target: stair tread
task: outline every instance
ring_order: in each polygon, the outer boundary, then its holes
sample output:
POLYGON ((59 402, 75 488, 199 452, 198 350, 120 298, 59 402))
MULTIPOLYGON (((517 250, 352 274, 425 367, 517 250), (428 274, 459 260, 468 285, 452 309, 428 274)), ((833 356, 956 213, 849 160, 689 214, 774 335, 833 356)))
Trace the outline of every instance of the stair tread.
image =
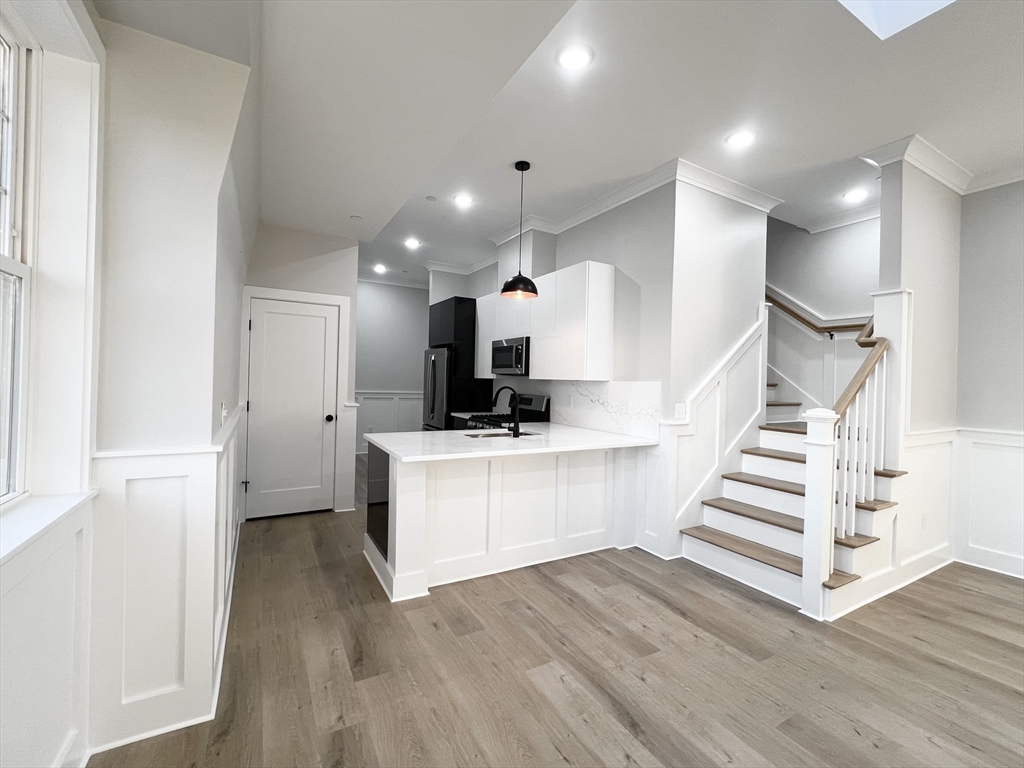
POLYGON ((796 401, 766 401, 766 405, 769 407, 798 407, 802 405, 802 402, 796 401))
MULTIPOLYGON (((806 463, 806 455, 801 453, 776 449, 772 449, 759 447, 741 449, 741 453, 745 454, 797 463, 806 463)), ((893 478, 900 477, 907 474, 907 471, 894 470, 888 469, 876 469, 874 473, 877 477, 893 478)))
MULTIPOLYGON (((722 497, 704 500, 702 504, 750 519, 802 534, 804 529, 803 519, 747 503, 722 497)), ((879 541, 878 537, 869 536, 858 534, 852 534, 843 538, 835 537, 835 543, 840 546, 853 549, 879 541)))
POLYGON ((805 491, 805 485, 790 481, 786 481, 746 472, 731 472, 721 475, 724 479, 753 485, 796 495, 804 495, 805 491))
POLYGON ((836 570, 833 570, 829 579, 822 584, 829 589, 835 589, 860 579, 860 576, 856 574, 851 574, 836 570))
POLYGON ((775 431, 798 434, 807 434, 807 426, 806 422, 798 421, 794 422, 773 422, 760 425, 761 430, 775 431))
POLYGON ((802 518, 797 517, 743 502, 722 497, 702 501, 702 504, 709 506, 734 514, 799 533, 803 533, 803 522, 802 518))
MULTIPOLYGON (((683 534, 787 572, 797 576, 802 576, 802 558, 705 526, 697 526, 681 530, 683 534)), ((861 578, 856 575, 834 570, 824 585, 831 590, 861 578)))

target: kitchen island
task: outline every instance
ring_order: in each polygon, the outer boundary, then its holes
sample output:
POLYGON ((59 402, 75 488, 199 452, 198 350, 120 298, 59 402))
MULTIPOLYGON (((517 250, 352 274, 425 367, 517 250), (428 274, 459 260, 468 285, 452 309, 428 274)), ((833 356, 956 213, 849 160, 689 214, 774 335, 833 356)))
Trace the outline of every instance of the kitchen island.
POLYGON ((518 440, 494 430, 443 431, 365 434, 370 446, 368 478, 368 520, 363 552, 392 602, 426 595, 430 587, 630 543, 634 540, 636 481, 636 449, 657 444, 657 439, 635 437, 551 423, 526 423, 518 440))

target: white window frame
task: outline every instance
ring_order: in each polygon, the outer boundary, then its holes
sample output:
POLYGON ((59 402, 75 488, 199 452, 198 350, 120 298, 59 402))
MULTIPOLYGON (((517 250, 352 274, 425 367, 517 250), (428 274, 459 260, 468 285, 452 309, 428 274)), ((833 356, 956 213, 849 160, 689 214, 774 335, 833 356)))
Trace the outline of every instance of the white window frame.
POLYGON ((23 227, 32 220, 35 175, 30 172, 31 164, 29 157, 34 148, 34 136, 30 136, 28 111, 35 106, 29 95, 30 68, 29 53, 39 48, 16 16, 6 13, 0 21, 0 34, 11 49, 13 107, 9 116, 11 128, 11 181, 8 189, 10 238, 4 249, 10 255, 0 255, 0 271, 20 278, 14 347, 14 377, 12 395, 14 406, 12 415, 10 452, 11 468, 11 489, 0 498, 1 513, 13 501, 29 495, 27 466, 28 448, 30 321, 32 314, 32 270, 29 264, 30 256, 26 251, 23 227))
POLYGON ((29 323, 31 316, 31 268, 6 256, 0 256, 0 271, 20 278, 19 304, 17 311, 14 344, 14 384, 12 392, 12 399, 15 405, 12 415, 10 456, 12 464, 12 486, 9 492, 0 497, 0 505, 5 505, 28 492, 26 465, 27 448, 28 388, 28 353, 29 323))

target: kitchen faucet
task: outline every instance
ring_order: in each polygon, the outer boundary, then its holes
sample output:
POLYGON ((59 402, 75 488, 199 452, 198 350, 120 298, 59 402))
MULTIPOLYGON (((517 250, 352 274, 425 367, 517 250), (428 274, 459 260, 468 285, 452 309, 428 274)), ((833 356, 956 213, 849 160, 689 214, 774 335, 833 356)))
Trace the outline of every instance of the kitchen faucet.
POLYGON ((512 431, 512 438, 520 438, 520 424, 518 394, 515 389, 506 385, 501 387, 495 392, 492 407, 496 407, 498 402, 498 397, 503 390, 509 390, 511 394, 509 399, 509 403, 513 420, 512 431))

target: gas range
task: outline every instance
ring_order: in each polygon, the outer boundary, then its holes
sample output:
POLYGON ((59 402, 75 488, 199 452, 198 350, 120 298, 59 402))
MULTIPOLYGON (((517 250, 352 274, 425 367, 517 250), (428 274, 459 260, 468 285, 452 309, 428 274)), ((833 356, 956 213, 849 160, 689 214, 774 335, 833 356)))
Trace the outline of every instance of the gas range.
MULTIPOLYGON (((548 396, 533 394, 519 394, 519 407, 520 423, 548 422, 550 418, 550 401, 548 396)), ((474 414, 468 418, 467 429, 509 429, 512 424, 512 417, 510 413, 490 413, 474 414)))

